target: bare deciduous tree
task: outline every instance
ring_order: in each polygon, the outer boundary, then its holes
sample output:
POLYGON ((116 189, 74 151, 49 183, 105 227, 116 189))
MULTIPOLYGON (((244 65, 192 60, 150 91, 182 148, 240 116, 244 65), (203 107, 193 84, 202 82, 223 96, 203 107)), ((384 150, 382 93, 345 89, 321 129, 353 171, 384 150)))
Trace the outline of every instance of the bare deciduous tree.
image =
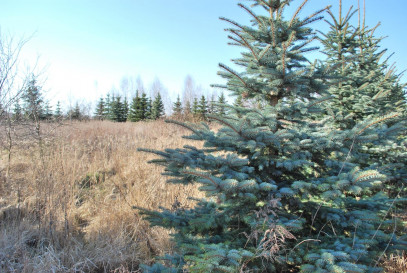
POLYGON ((22 71, 20 63, 20 56, 23 48, 30 39, 31 37, 17 40, 11 35, 4 34, 0 28, 0 117, 2 117, 6 114, 13 104, 21 95, 27 84, 27 71, 22 71))
POLYGON ((145 93, 145 90, 143 82, 140 76, 138 76, 136 82, 136 90, 137 90, 139 94, 145 93))
POLYGON ((21 126, 16 126, 21 123, 21 117, 16 117, 13 113, 13 109, 22 97, 22 96, 27 89, 31 80, 37 77, 32 71, 35 71, 36 63, 31 70, 22 66, 21 54, 24 47, 32 37, 16 39, 13 35, 6 34, 0 30, 0 125, 6 130, 2 130, 0 137, 0 144, 7 152, 7 162, 6 177, 9 177, 12 151, 18 136, 20 134, 21 126))

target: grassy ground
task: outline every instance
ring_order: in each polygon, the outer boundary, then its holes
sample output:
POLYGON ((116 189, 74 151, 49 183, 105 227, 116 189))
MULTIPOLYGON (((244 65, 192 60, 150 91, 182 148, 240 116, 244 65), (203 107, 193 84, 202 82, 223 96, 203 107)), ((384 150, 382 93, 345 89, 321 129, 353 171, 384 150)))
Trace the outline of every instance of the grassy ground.
POLYGON ((112 272, 124 272, 136 270, 140 262, 148 262, 152 256, 171 250, 167 231, 149 227, 136 213, 132 206, 140 206, 148 208, 169 207, 178 202, 186 206, 190 205, 186 197, 192 195, 199 196, 198 192, 192 187, 178 187, 167 185, 159 167, 146 163, 154 156, 136 151, 138 147, 159 149, 181 147, 189 142, 181 138, 185 131, 160 121, 149 123, 125 123, 95 122, 69 124, 55 129, 43 127, 46 132, 41 148, 36 139, 27 138, 18 142, 13 151, 9 178, 4 177, 7 161, 3 153, 0 167, 2 171, 0 209, 0 272, 112 272))
MULTIPOLYGON (((152 209, 162 206, 170 208, 179 202, 184 206, 193 206, 186 196, 201 196, 196 188, 167 185, 159 167, 146 163, 155 156, 135 151, 139 147, 159 149, 181 147, 192 142, 181 138, 186 132, 181 128, 159 121, 147 123, 116 123, 91 121, 93 122, 69 124, 55 128, 51 125, 43 126, 43 133, 41 141, 32 137, 22 129, 18 133, 23 138, 14 137, 14 145, 11 155, 10 174, 6 177, 8 161, 7 153, 2 149, 0 167, 0 272, 137 272, 139 262, 147 263, 156 255, 171 252, 168 231, 157 228, 150 228, 147 223, 140 218, 132 207, 134 205, 152 209)), ((405 254, 388 257, 386 261, 387 272, 407 272, 407 259, 405 254)))

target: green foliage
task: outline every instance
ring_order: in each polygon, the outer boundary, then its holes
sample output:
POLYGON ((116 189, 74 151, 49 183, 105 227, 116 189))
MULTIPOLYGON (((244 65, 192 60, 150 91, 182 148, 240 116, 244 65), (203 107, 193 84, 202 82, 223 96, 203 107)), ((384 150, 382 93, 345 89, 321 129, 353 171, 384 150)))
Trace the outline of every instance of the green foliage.
POLYGON ((21 121, 23 117, 22 109, 20 104, 19 101, 20 100, 16 100, 14 104, 13 115, 13 120, 17 121, 21 121))
POLYGON ((194 117, 198 117, 199 115, 199 105, 198 100, 199 99, 195 98, 194 99, 191 111, 194 116, 194 117))
POLYGON ((198 109, 197 113, 199 118, 203 120, 206 119, 206 116, 208 112, 208 105, 206 99, 204 95, 202 95, 200 101, 199 99, 198 109))
POLYGON ((22 96, 23 99, 25 104, 24 105, 24 114, 27 119, 32 120, 40 120, 43 116, 44 109, 43 108, 44 101, 41 93, 41 89, 37 84, 37 82, 35 78, 34 78, 29 81, 28 87, 24 92, 22 96))
POLYGON ((127 116, 125 104, 122 101, 120 96, 118 96, 114 98, 114 99, 111 103, 111 109, 110 116, 110 120, 118 122, 124 122, 127 120, 127 116))
POLYGON ((105 119, 109 119, 111 114, 111 109, 112 99, 109 93, 108 95, 107 93, 105 101, 104 111, 103 115, 105 119))
POLYGON ((76 102, 75 107, 69 111, 68 116, 69 114, 70 119, 75 120, 80 120, 82 119, 82 115, 80 107, 78 102, 76 102))
POLYGON ((50 101, 46 101, 44 109, 44 112, 42 118, 46 120, 51 120, 53 118, 52 107, 49 102, 50 101))
POLYGON ((187 115, 191 114, 192 112, 192 108, 191 103, 188 99, 186 102, 183 111, 184 109, 184 114, 187 115))
POLYGON ((54 115, 57 120, 61 119, 63 115, 61 107, 60 101, 58 101, 56 107, 55 113, 54 115))
MULTIPOLYGON (((385 251, 404 250, 407 244, 397 231, 401 221, 393 218, 391 212, 395 202, 406 202, 404 198, 391 198, 384 190, 390 178, 386 166, 365 150, 376 148, 379 140, 392 140, 405 130, 396 119, 401 115, 396 111, 368 117, 343 125, 335 110, 327 111, 338 97, 329 93, 344 75, 334 73, 333 64, 318 65, 309 63, 305 54, 314 48, 308 46, 314 38, 314 32, 308 25, 319 18, 320 10, 302 20, 297 17, 305 3, 301 4, 288 20, 283 17, 285 7, 294 1, 252 0, 253 6, 266 9, 265 15, 256 15, 254 9, 238 4, 253 17, 252 26, 243 26, 229 19, 223 19, 233 26, 228 30, 233 44, 246 48, 240 58, 233 61, 245 70, 239 73, 222 64, 220 75, 228 80, 225 88, 238 97, 249 99, 264 107, 244 108, 240 106, 227 106, 228 115, 206 115, 208 119, 219 123, 222 127, 214 131, 205 123, 196 124, 168 121, 189 130, 191 134, 184 138, 204 142, 202 148, 189 146, 161 151, 140 149, 140 151, 155 153, 159 158, 151 162, 165 167, 164 175, 169 176, 168 182, 175 184, 198 184, 207 197, 196 200, 195 207, 162 208, 158 211, 137 208, 151 224, 173 230, 176 254, 164 256, 167 265, 143 266, 146 272, 378 272, 377 262, 385 251)), ((360 91, 362 87, 349 85, 352 93, 360 91)), ((199 113, 199 103, 195 98, 193 112, 199 113)))
POLYGON ((103 97, 101 97, 98 102, 94 115, 95 119, 102 120, 105 118, 105 103, 103 97))
POLYGON ((139 93, 137 92, 135 97, 132 99, 132 103, 131 103, 128 116, 128 120, 134 122, 140 121, 144 119, 145 117, 145 109, 142 108, 141 99, 139 96, 139 93))
POLYGON ((405 84, 400 84, 400 75, 396 74, 394 66, 388 65, 388 59, 381 60, 386 51, 380 48, 381 38, 375 37, 374 33, 378 26, 371 28, 363 24, 357 28, 351 26, 352 15, 356 12, 350 9, 346 16, 337 18, 330 12, 330 30, 322 40, 327 57, 327 63, 334 68, 331 73, 332 77, 329 92, 334 96, 327 105, 329 111, 335 118, 334 127, 350 129, 356 126, 363 127, 382 122, 391 115, 392 119, 387 121, 376 134, 364 136, 372 141, 365 146, 362 153, 352 158, 351 161, 365 167, 377 162, 381 163, 383 172, 388 176, 388 182, 387 191, 393 196, 400 194, 404 196, 406 192, 404 188, 407 181, 407 148, 399 136, 406 132, 406 124, 407 105, 405 95, 405 84))
POLYGON ((226 104, 226 99, 224 95, 224 92, 222 92, 218 99, 218 103, 217 110, 218 115, 225 115, 226 113, 225 107, 224 104, 226 104))
POLYGON ((151 119, 155 120, 160 118, 165 115, 164 105, 162 101, 160 93, 158 93, 152 104, 151 113, 151 119))
POLYGON ((177 99, 173 106, 173 114, 178 117, 182 115, 182 105, 179 94, 177 97, 177 99))

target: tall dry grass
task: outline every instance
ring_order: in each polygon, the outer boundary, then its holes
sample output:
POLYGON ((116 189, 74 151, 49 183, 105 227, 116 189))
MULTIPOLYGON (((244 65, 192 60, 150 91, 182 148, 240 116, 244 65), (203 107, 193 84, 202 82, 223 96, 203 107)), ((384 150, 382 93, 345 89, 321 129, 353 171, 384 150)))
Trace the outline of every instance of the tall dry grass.
POLYGON ((139 147, 159 149, 180 147, 191 142, 180 137, 187 133, 178 127, 160 121, 144 123, 118 123, 93 121, 86 123, 74 123, 52 130, 52 135, 46 134, 40 146, 36 140, 25 139, 14 148, 9 177, 4 177, 6 167, 5 156, 0 163, 2 178, 0 206, 0 272, 127 272, 136 271, 140 262, 149 262, 153 256, 171 251, 168 232, 158 228, 150 228, 146 222, 142 220, 132 206, 139 206, 155 210, 160 206, 171 208, 177 201, 183 206, 192 206, 187 196, 199 196, 199 192, 193 187, 167 185, 159 167, 146 163, 155 156, 135 151, 139 147))

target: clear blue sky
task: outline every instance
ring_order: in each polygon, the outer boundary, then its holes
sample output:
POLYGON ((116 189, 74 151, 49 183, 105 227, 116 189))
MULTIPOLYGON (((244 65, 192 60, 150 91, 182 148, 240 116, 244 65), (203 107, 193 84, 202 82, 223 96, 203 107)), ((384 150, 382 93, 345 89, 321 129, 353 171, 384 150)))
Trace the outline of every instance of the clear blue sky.
MULTIPOLYGON (((177 94, 182 92, 185 77, 189 73, 199 85, 208 90, 211 83, 223 82, 216 74, 219 62, 231 65, 230 59, 238 56, 240 49, 227 46, 227 33, 222 30, 229 25, 217 19, 222 16, 241 22, 247 22, 249 17, 244 11, 237 7, 238 0, 175 0, 171 1, 157 0, 21 0, 0 0, 0 28, 3 33, 9 33, 16 37, 35 35, 25 47, 24 58, 30 63, 39 56, 39 66, 45 68, 44 78, 46 78, 45 88, 48 97, 54 104, 58 99, 65 102, 86 101, 93 102, 111 90, 114 86, 119 90, 121 80, 124 76, 135 78, 139 75, 147 88, 156 76, 164 84, 173 100, 177 94)), ((376 33, 381 36, 389 36, 381 45, 396 55, 391 59, 396 62, 399 72, 407 68, 407 17, 404 13, 407 9, 407 1, 395 0, 366 0, 367 6, 366 21, 371 27, 381 20, 382 24, 376 33)), ((310 0, 301 15, 306 15, 323 5, 333 4, 334 13, 336 14, 338 0, 310 0)), ((344 0, 345 10, 351 5, 357 6, 357 0, 344 0)), ((313 25, 320 30, 327 26, 322 22, 313 25)), ((297 0, 292 5, 298 4, 303 1, 297 0)))

